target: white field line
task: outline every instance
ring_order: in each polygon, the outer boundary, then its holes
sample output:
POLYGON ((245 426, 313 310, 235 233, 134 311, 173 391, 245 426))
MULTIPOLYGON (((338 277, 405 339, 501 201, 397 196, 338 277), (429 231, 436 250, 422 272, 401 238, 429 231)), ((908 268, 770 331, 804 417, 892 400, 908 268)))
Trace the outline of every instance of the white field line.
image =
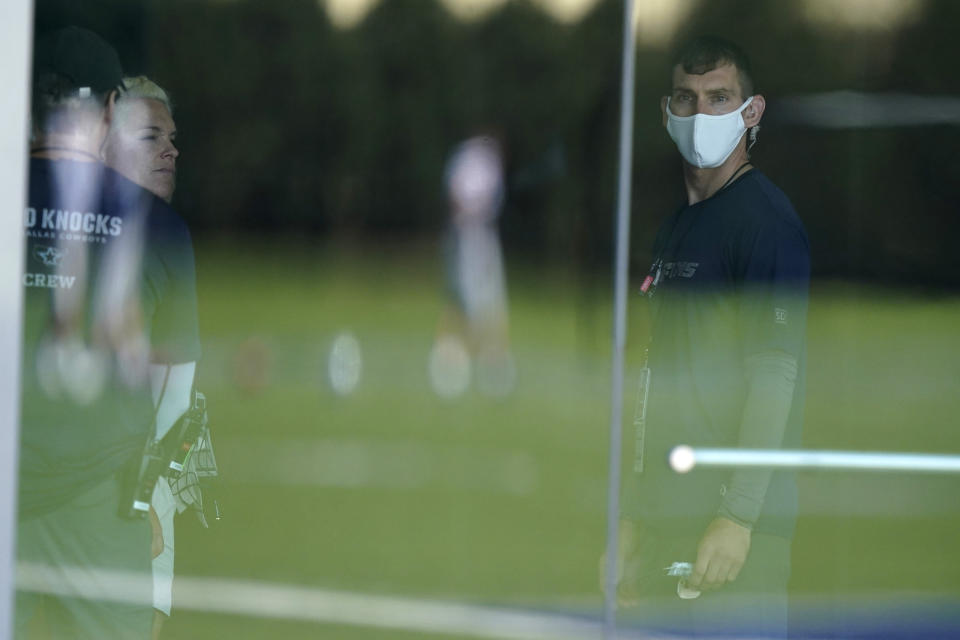
MULTIPOLYGON (((205 577, 176 576, 174 609, 250 617, 432 634, 443 634, 495 640, 588 640, 600 638, 603 628, 599 618, 459 603, 446 600, 378 595, 255 581, 205 577)), ((83 593, 85 597, 137 604, 151 605, 152 576, 130 572, 102 570, 95 571, 48 567, 20 562, 17 567, 17 589, 59 595, 83 593)), ((847 594, 844 605, 864 611, 887 610, 894 604, 912 606, 933 603, 946 613, 955 612, 954 600, 934 597, 924 591, 885 594, 847 594)), ((635 629, 635 619, 628 629, 620 628, 615 632, 617 640, 679 640, 678 636, 665 633, 652 634, 635 629)), ((816 598, 799 598, 805 619, 822 614, 824 603, 816 598)), ((831 598, 827 603, 832 608, 837 603, 831 598)))
MULTIPOLYGON (((568 615, 528 611, 419 598, 374 595, 301 586, 218 578, 177 576, 174 609, 328 624, 366 627, 505 640, 581 640, 600 637, 600 622, 568 615)), ((22 590, 60 595, 83 594, 87 597, 137 604, 151 604, 152 576, 129 572, 105 570, 92 571, 21 563, 17 566, 17 587, 22 590)), ((640 638, 636 633, 627 633, 622 638, 640 638)))
POLYGON ((440 634, 460 634, 480 638, 522 640, 574 639, 597 638, 601 632, 599 623, 560 614, 546 614, 433 600, 374 595, 254 582, 227 581, 205 578, 177 579, 177 607, 220 612, 323 623, 391 629, 440 634))
POLYGON ((698 467, 756 467, 829 470, 844 471, 892 471, 906 473, 960 473, 960 455, 943 455, 937 454, 799 450, 762 450, 711 448, 694 448, 679 446, 671 450, 670 461, 674 470, 682 473, 698 467))

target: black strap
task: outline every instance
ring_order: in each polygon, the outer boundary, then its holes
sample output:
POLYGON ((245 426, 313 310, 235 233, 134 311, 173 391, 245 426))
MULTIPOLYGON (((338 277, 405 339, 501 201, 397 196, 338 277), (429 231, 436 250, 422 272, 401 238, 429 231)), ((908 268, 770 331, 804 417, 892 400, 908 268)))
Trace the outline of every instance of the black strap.
POLYGON ((748 161, 739 166, 722 186, 717 191, 714 195, 722 191, 734 181, 734 179, 738 177, 738 173, 745 167, 749 166, 751 163, 748 159, 748 161))
POLYGON ((173 366, 167 363, 165 373, 159 396, 157 400, 153 417, 152 426, 148 438, 148 442, 151 442, 156 439, 159 413, 165 394, 170 374, 173 366))
MULTIPOLYGON (((675 260, 680 246, 694 225, 698 216, 695 211, 690 213, 691 205, 687 205, 679 211, 669 231, 652 264, 650 273, 654 275, 656 283, 655 288, 659 283, 664 261, 670 248, 670 260, 675 260), (685 227, 680 234, 676 233, 681 220, 686 212, 690 216, 685 227), (678 236, 675 242, 671 243, 675 235, 678 236)), ((650 317, 650 336, 648 340, 647 349, 650 345, 659 310, 659 304, 654 302, 650 317)), ((748 161, 739 166, 722 186, 713 195, 720 193, 738 177, 738 173, 745 167, 749 166, 752 162, 748 161)))

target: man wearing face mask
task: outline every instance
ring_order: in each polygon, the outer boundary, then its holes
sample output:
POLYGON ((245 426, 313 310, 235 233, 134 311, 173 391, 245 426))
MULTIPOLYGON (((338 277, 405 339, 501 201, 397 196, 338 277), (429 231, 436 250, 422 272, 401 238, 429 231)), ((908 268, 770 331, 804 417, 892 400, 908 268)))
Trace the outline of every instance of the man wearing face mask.
POLYGON ((663 124, 681 154, 686 194, 685 204, 665 222, 655 241, 651 268, 640 289, 649 298, 652 327, 636 428, 634 460, 624 488, 624 518, 621 524, 619 592, 621 606, 636 606, 644 624, 690 636, 724 633, 786 637, 786 585, 790 569, 790 545, 796 513, 796 486, 792 473, 764 470, 698 470, 678 476, 667 465, 668 450, 679 444, 706 447, 774 448, 799 446, 803 407, 805 328, 810 263, 807 235, 788 198, 752 164, 750 154, 766 104, 762 95, 755 95, 748 59, 737 45, 717 37, 701 37, 685 45, 674 59, 671 94, 662 99, 663 124))

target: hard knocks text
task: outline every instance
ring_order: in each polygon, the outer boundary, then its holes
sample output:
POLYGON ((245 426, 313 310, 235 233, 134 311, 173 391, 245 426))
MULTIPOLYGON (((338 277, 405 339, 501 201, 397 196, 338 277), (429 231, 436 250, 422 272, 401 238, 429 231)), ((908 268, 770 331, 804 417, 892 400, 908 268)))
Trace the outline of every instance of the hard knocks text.
POLYGON ((82 240, 98 242, 103 242, 107 236, 115 237, 121 235, 123 221, 120 217, 90 212, 67 211, 58 209, 43 208, 38 212, 37 208, 29 207, 25 209, 25 217, 24 221, 28 237, 53 237, 57 235, 68 240, 82 240))

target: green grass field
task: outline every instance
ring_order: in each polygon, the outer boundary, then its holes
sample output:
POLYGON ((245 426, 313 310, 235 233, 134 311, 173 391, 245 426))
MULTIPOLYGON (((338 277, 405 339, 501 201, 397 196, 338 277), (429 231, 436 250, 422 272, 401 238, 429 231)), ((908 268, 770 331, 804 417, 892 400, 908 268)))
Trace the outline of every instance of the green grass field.
MULTIPOLYGON (((597 559, 604 545, 609 407, 610 284, 547 266, 509 264, 512 344, 519 376, 514 394, 498 400, 470 391, 455 401, 439 399, 430 389, 426 363, 443 305, 439 251, 430 244, 309 248, 301 242, 261 244, 200 241, 197 247, 201 326, 205 355, 200 370, 222 473, 225 522, 206 532, 182 516, 177 525, 177 574, 272 582, 364 594, 406 597, 598 615, 597 559), (363 375, 354 394, 334 395, 325 376, 330 341, 341 331, 352 331, 362 347, 363 375)), ((959 452, 960 299, 910 296, 847 283, 816 283, 811 298, 805 441, 812 448, 959 452)), ((798 598, 835 603, 846 598, 882 599, 902 594, 960 599, 960 554, 955 545, 960 529, 960 478, 835 474, 802 474, 802 515, 794 545, 793 591, 798 598)), ((423 633, 181 610, 166 628, 171 638, 415 638, 423 633)), ((640 300, 631 303, 628 391, 644 324, 640 300)))

